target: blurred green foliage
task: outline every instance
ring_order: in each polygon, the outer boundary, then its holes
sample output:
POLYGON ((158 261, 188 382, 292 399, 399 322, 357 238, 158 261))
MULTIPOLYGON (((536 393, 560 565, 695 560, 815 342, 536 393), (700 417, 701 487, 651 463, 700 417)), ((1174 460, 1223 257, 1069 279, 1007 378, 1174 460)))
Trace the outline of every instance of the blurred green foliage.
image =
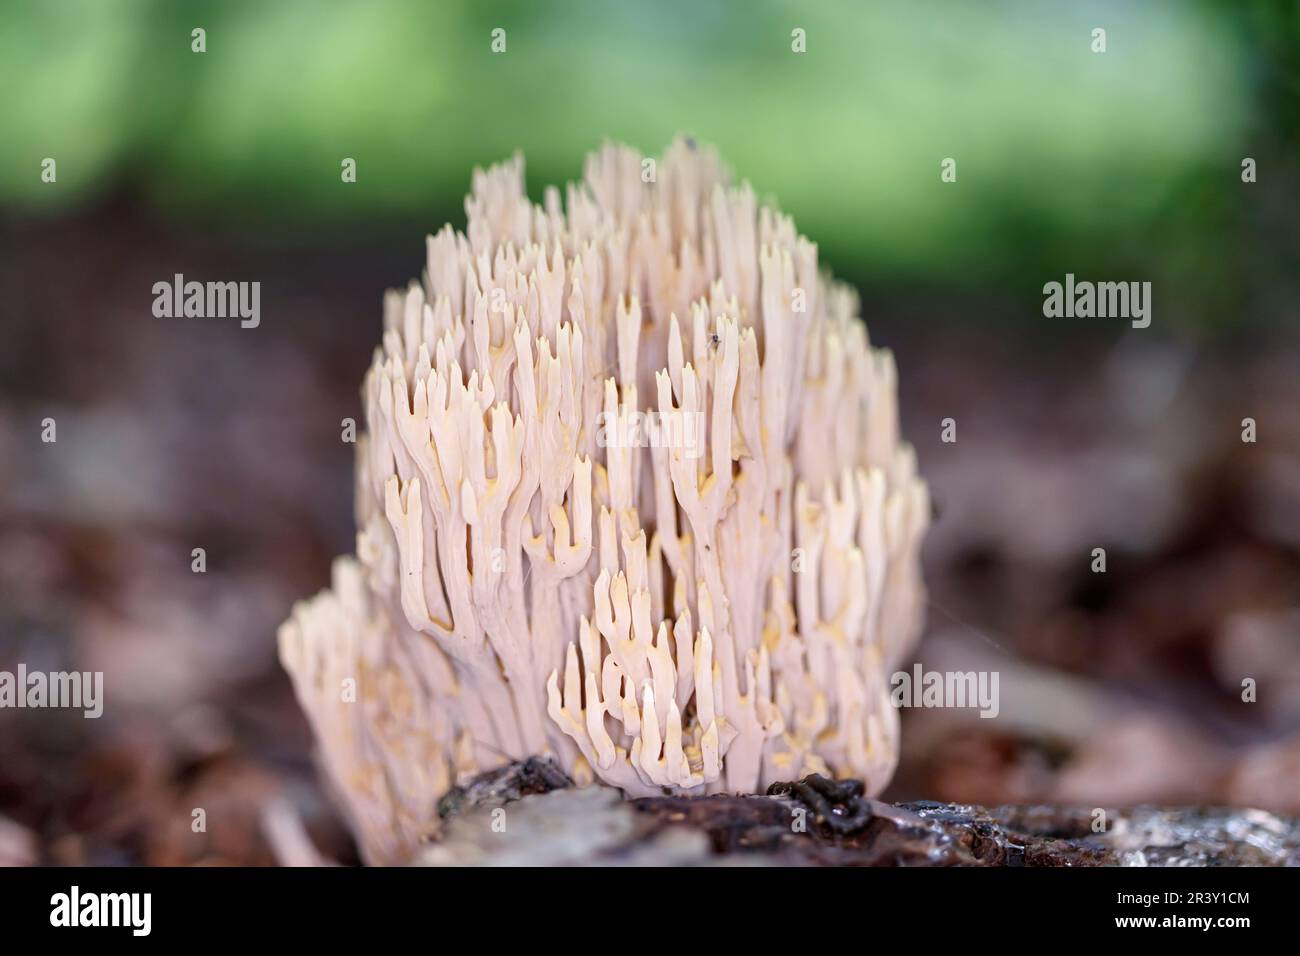
MULTIPOLYGON (((1240 157, 1281 149, 1265 137, 1294 130, 1295 55, 1300 42, 1294 4, 979 2, 720 2, 716 0, 465 2, 290 0, 179 2, 161 0, 9 0, 0 7, 0 79, 4 112, 0 145, 0 205, 30 215, 57 213, 123 191, 190 223, 224 224, 261 237, 328 237, 400 222, 433 231, 448 217, 459 224, 471 167, 524 151, 531 189, 579 177, 583 153, 607 136, 656 152, 680 131, 716 144, 737 173, 790 211, 837 271, 865 281, 922 280, 960 289, 1014 281, 1036 296, 1046 278, 1098 269, 1115 278, 1181 278, 1187 308, 1211 319, 1240 299, 1240 157), (58 159, 58 188, 39 181, 44 156, 58 159), (357 159, 358 183, 340 183, 341 158, 357 159), (940 183, 940 160, 957 159, 958 182, 940 183), (493 27, 507 30, 507 53, 489 50, 493 27), (807 54, 790 52, 794 27, 807 31, 807 54), (207 32, 207 53, 191 53, 190 30, 207 32), (1107 30, 1107 51, 1093 53, 1091 30, 1107 30)), ((1278 174, 1261 155, 1261 180, 1278 174)))

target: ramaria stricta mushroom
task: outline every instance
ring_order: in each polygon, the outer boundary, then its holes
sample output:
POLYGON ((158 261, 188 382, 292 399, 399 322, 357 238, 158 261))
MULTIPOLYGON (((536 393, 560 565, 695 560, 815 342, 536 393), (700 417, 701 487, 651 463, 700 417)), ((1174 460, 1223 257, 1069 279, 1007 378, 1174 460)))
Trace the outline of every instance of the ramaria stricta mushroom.
POLYGON ((584 181, 529 201, 521 158, 474 173, 464 234, 447 227, 428 240, 424 281, 385 296, 383 338, 364 382, 366 433, 356 448, 357 554, 334 562, 332 588, 298 605, 279 633, 280 654, 316 734, 323 762, 370 862, 400 862, 437 829, 436 799, 459 781, 512 760, 547 754, 578 782, 608 784, 629 794, 751 792, 811 773, 861 778, 873 794, 885 786, 898 758, 898 715, 888 701, 888 678, 918 636, 924 604, 918 549, 929 519, 928 495, 909 445, 900 441, 894 357, 870 345, 854 292, 818 272, 817 250, 782 213, 759 203, 749 184, 734 186, 715 152, 678 140, 658 162, 610 144, 587 159, 584 181))

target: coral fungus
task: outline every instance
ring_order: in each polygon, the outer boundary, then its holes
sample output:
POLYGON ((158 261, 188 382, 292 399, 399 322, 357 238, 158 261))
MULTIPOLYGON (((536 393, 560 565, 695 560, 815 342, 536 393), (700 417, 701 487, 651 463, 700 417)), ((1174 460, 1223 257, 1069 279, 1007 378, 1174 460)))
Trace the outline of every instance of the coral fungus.
POLYGON ((435 799, 457 781, 511 759, 549 753, 579 782, 603 781, 629 794, 751 792, 813 773, 862 778, 871 794, 888 782, 898 755, 898 718, 888 699, 887 677, 918 635, 924 605, 918 551, 928 520, 928 497, 910 446, 900 441, 893 355, 871 346, 852 291, 819 273, 816 247, 797 233, 790 218, 758 202, 748 184, 734 186, 714 152, 679 140, 657 162, 625 147, 607 146, 588 158, 583 181, 530 202, 520 158, 474 174, 464 234, 447 227, 428 240, 424 280, 385 297, 383 337, 363 386, 367 433, 358 440, 356 478, 357 555, 336 560, 332 588, 298 606, 280 633, 281 656, 317 735, 323 760, 372 862, 397 862, 436 828, 435 799))

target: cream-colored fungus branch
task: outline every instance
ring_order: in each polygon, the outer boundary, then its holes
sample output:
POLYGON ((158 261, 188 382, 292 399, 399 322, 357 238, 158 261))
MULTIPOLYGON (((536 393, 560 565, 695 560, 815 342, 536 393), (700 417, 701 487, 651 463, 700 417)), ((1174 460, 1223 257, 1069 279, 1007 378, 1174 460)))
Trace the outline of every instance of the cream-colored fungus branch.
POLYGON ((464 234, 447 227, 428 240, 425 280, 385 297, 384 334, 363 387, 368 432, 358 441, 356 479, 357 554, 335 562, 333 588, 299 605, 280 631, 281 656, 317 734, 324 765, 372 862, 397 862, 436 829, 435 800, 455 782, 512 759, 550 753, 580 782, 603 781, 630 794, 748 792, 814 771, 863 778, 874 793, 890 778, 898 755, 898 716, 888 702, 887 678, 918 636, 924 602, 918 555, 930 508, 911 447, 899 440, 894 358, 871 346, 852 291, 818 272, 816 248, 780 213, 758 203, 749 185, 732 186, 715 153, 678 140, 656 164, 652 183, 639 152, 609 145, 588 158, 583 182, 528 200, 520 158, 474 174, 464 234), (645 419, 656 422, 657 440, 646 439, 645 419))

